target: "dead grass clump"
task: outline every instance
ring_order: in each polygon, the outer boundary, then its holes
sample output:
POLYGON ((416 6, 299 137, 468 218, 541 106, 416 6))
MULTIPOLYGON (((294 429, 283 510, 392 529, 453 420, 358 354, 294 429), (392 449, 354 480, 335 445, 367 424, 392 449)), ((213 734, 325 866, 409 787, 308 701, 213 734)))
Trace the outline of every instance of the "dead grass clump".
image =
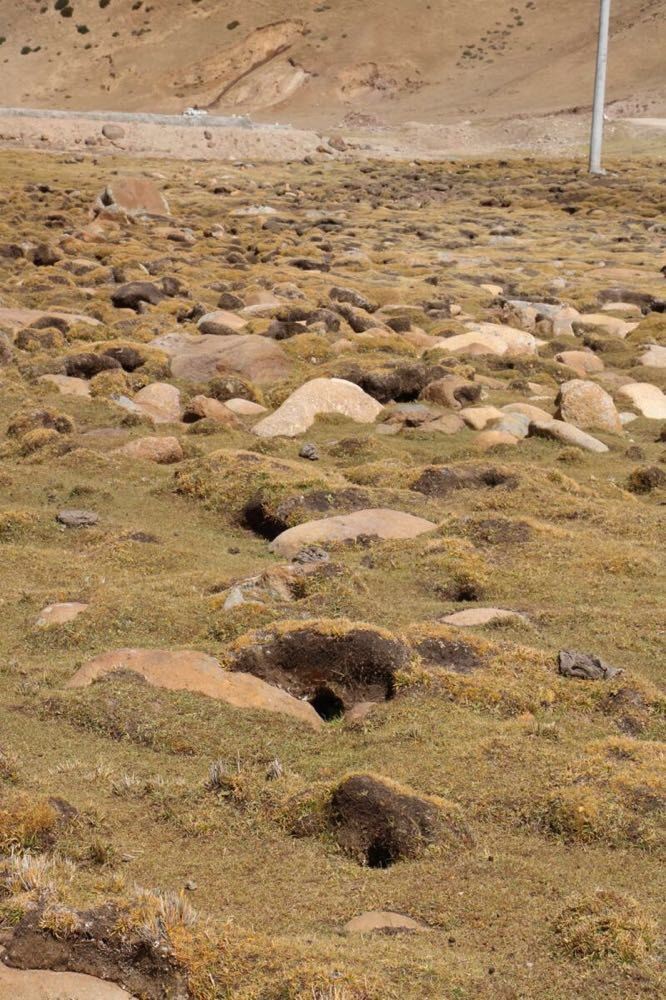
POLYGON ((38 523, 38 517, 33 513, 28 511, 14 510, 6 510, 0 512, 0 542, 8 542, 15 541, 29 533, 32 528, 38 523))
POLYGON ((46 409, 21 411, 11 418, 7 428, 7 436, 11 438, 23 438, 26 434, 42 429, 49 429, 61 434, 68 434, 73 432, 75 426, 73 419, 66 414, 46 409))
POLYGON ((174 478, 175 492, 203 502, 204 506, 224 515, 234 523, 243 523, 244 511, 247 505, 253 498, 260 497, 267 508, 276 506, 286 496, 312 489, 329 489, 334 485, 323 473, 319 474, 303 469, 302 463, 279 459, 247 451, 225 450, 214 452, 206 458, 190 460, 176 470, 174 478))
POLYGON ((54 837, 59 821, 59 816, 56 810, 48 801, 42 799, 34 800, 22 794, 0 808, 0 850, 8 851, 14 848, 25 850, 45 847, 54 837))
POLYGON ((554 924, 554 929, 560 950, 570 957, 587 960, 614 958, 624 962, 636 962, 645 958, 656 944, 658 927, 636 900, 608 890, 599 890, 594 894, 576 897, 560 912, 554 924))
POLYGON ((630 474, 627 481, 627 487, 631 492, 639 494, 647 494, 658 488, 666 488, 666 472, 657 466, 636 467, 630 474))
POLYGON ((303 333, 290 338, 282 342, 282 346, 289 355, 301 361, 311 364, 321 364, 333 357, 333 352, 329 341, 322 335, 311 333, 303 333))
POLYGON ((123 395, 127 394, 129 386, 128 378, 125 372, 121 369, 112 369, 100 372, 91 378, 89 383, 91 396, 98 398, 107 399, 116 395, 123 395))

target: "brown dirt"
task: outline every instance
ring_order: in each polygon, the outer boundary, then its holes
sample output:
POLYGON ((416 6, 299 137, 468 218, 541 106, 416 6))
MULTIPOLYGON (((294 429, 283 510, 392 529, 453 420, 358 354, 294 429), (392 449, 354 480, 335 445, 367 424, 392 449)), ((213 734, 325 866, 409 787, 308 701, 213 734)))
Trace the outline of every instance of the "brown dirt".
POLYGON ((176 966, 166 948, 137 932, 122 936, 117 929, 119 914, 113 906, 108 905, 76 914, 81 930, 61 939, 39 926, 44 913, 41 906, 28 911, 16 927, 7 945, 5 961, 10 966, 21 969, 44 969, 81 973, 118 983, 144 1000, 176 1000, 189 997, 185 976, 176 966))

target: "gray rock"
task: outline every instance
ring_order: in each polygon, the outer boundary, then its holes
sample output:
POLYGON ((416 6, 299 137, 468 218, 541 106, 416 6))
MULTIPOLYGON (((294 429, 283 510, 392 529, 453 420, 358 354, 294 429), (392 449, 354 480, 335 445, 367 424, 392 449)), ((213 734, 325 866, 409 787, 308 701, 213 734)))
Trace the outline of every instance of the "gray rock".
POLYGON ((110 141, 119 141, 125 138, 125 130, 122 126, 115 124, 107 124, 102 127, 102 135, 110 141))
POLYGON ((586 680, 609 680, 624 672, 608 664, 595 655, 588 654, 570 650, 561 650, 558 655, 558 672, 565 677, 586 680))
POLYGON ((498 423, 493 426, 493 431, 499 431, 510 434, 517 438, 522 439, 527 437, 529 433, 530 422, 530 418, 523 413, 515 412, 504 413, 504 414, 498 423))
POLYGON ((315 444, 310 442, 306 442, 301 447, 299 451, 299 457, 312 461, 317 461, 320 457, 318 450, 315 444))
POLYGON ((75 509, 67 509, 59 512, 55 517, 58 522, 66 527, 72 528, 90 526, 97 524, 99 520, 99 515, 90 511, 75 509))

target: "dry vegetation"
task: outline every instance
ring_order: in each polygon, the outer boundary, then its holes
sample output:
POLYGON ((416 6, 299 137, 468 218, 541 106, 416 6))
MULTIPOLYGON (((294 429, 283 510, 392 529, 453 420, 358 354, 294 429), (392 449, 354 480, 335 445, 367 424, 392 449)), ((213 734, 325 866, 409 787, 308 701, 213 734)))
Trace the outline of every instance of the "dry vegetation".
POLYGON ((416 419, 420 403, 390 403, 375 426, 325 416, 301 438, 258 439, 246 417, 224 426, 211 419, 157 426, 112 399, 167 380, 189 399, 242 397, 275 407, 308 378, 339 374, 366 385, 402 385, 408 365, 437 366, 484 390, 483 406, 528 401, 552 411, 559 383, 576 376, 554 354, 588 345, 615 375, 664 386, 664 370, 638 364, 646 344, 666 344, 666 316, 650 308, 624 340, 597 329, 557 336, 542 321, 540 354, 516 359, 425 353, 388 327, 364 339, 338 311, 285 338, 290 374, 260 384, 234 372, 195 382, 170 375, 168 355, 150 341, 174 330, 196 334, 196 319, 224 297, 275 290, 282 305, 249 318, 247 333, 263 335, 292 308, 332 311, 331 286, 348 286, 431 335, 461 334, 466 319, 517 323, 507 299, 563 300, 585 313, 598 313, 610 289, 652 304, 663 294, 663 164, 623 163, 618 173, 592 182, 567 163, 326 166, 128 164, 3 155, 0 159, 0 306, 71 312, 101 321, 12 329, 3 342, 12 355, 0 369, 0 552, 3 584, 0 674, 0 935, 12 961, 27 967, 55 954, 72 968, 116 980, 141 999, 349 1000, 643 998, 658 996, 664 815, 663 580, 663 443, 660 422, 638 416, 621 436, 594 432, 611 450, 600 455, 536 436, 481 454, 472 428, 438 434, 416 419), (278 713, 239 709, 200 694, 160 689, 122 671, 80 689, 65 686, 79 666, 97 654, 124 647, 200 650, 306 698, 315 684, 327 722, 316 731, 278 713), (432 520, 436 529, 410 540, 330 545, 330 559, 301 576, 268 550, 268 539, 287 527, 361 507, 389 507, 432 520), (115 169, 152 172, 170 200, 174 220, 135 220, 90 239, 88 209, 115 169), (143 361, 93 375, 90 398, 61 395, 39 376, 62 372, 64 357, 132 348, 143 361), (364 910, 397 911, 425 923, 428 934, 346 936, 342 925, 364 910), (579 681, 557 674, 561 648, 590 651, 625 671, 607 681, 579 681), (176 291, 140 313, 114 308, 110 297, 122 282, 166 279, 176 291), (166 466, 111 453, 126 442, 166 434, 178 437, 183 458, 166 466), (459 629, 439 621, 455 610, 490 605, 522 614, 481 628, 459 629), (372 788, 374 811, 352 830, 342 790, 355 780, 372 788), (89 605, 75 620, 45 628, 34 623, 45 606, 64 601, 89 605), (90 955, 81 924, 88 919, 114 960, 104 968, 90 955), (65 528, 55 515, 71 507, 94 511, 99 520, 86 528, 65 528), (259 576, 250 601, 225 607, 235 584, 259 576), (445 493, 430 468, 455 467, 462 485, 445 493), (36 267, 33 250, 43 243, 58 250, 54 263, 36 267), (396 836, 382 854, 376 844, 383 815, 396 836), (319 462, 298 458, 304 439, 317 446, 319 462), (276 214, 233 214, 236 209, 267 204, 276 214), (333 678, 324 688, 315 666, 333 678))

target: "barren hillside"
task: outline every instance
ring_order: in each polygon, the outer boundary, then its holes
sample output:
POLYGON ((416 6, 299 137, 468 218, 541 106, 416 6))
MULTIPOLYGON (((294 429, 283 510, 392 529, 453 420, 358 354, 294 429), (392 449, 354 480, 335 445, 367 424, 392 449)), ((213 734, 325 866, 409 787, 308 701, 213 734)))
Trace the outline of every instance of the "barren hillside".
MULTIPOLYGON (((334 0, 251 0, 220 3, 216 0, 22 0, 0 0, 0 27, 4 105, 172 111, 194 104, 224 112, 249 112, 260 118, 323 126, 364 116, 388 124, 413 120, 436 123, 457 116, 530 114, 590 104, 598 0, 499 0, 491 5, 483 0, 334 0)), ((666 78, 663 55, 666 44, 665 0, 615 0, 613 15, 609 97, 623 113, 660 115, 666 106, 666 78)))

